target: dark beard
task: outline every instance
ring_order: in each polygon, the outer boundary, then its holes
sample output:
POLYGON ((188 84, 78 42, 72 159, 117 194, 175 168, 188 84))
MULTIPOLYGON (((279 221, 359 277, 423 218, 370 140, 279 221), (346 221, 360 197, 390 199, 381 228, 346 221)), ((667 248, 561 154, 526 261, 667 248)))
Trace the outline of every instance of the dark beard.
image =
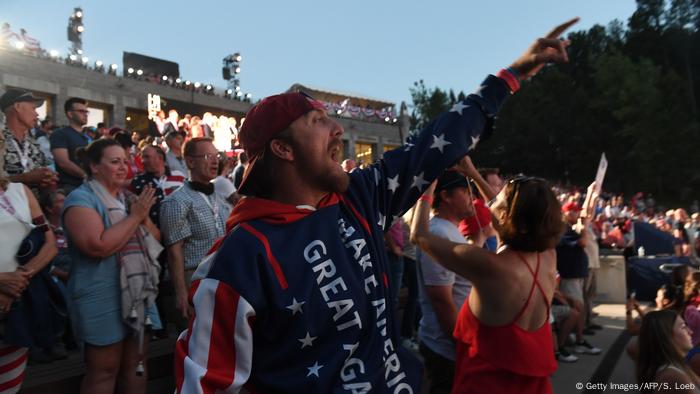
MULTIPOLYGON (((296 160, 300 173, 307 177, 310 184, 323 191, 339 193, 343 193, 348 189, 350 180, 349 175, 343 171, 335 171, 337 172, 319 170, 318 166, 310 160, 306 154, 300 154, 296 160)), ((296 141, 292 141, 291 143, 296 153, 305 151, 298 145, 296 141)), ((340 151, 342 151, 342 140, 338 139, 338 142, 333 142, 329 148, 339 145, 340 151)), ((340 170, 340 163, 338 167, 340 170)))

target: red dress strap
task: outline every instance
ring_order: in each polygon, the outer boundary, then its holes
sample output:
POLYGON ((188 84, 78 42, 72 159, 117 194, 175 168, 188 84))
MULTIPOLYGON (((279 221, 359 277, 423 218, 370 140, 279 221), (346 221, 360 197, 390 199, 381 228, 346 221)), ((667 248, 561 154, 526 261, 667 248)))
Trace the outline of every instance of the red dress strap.
POLYGON ((527 260, 517 251, 515 251, 516 254, 521 260, 533 276, 533 283, 528 296, 526 302, 520 311, 513 320, 512 324, 515 324, 520 318, 523 314, 527 308, 534 292, 535 286, 539 289, 546 304, 547 312, 547 319, 549 319, 550 307, 545 293, 538 281, 538 275, 540 267, 540 255, 541 254, 537 253, 537 259, 536 268, 534 272, 527 262, 527 260))

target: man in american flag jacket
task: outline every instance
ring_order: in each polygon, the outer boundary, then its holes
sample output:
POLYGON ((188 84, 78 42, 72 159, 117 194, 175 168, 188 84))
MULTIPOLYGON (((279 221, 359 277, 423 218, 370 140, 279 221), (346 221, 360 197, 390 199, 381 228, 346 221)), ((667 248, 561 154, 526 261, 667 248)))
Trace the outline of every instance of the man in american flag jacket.
POLYGON ((389 283, 383 234, 397 217, 410 208, 428 185, 475 146, 508 96, 519 88, 519 81, 535 74, 545 62, 567 61, 566 44, 557 38, 575 19, 556 27, 547 37, 539 39, 518 60, 495 76, 488 76, 477 90, 409 139, 403 147, 385 153, 383 158, 366 169, 346 174, 336 162, 342 149, 342 127, 327 115, 322 104, 301 93, 288 93, 265 98, 247 113, 239 138, 250 160, 239 192, 247 196, 234 209, 227 224, 227 235, 216 243, 195 274, 189 295, 195 314, 178 340, 174 357, 177 393, 235 393, 244 388, 252 393, 420 393, 421 363, 401 346, 389 288, 400 284, 389 283))

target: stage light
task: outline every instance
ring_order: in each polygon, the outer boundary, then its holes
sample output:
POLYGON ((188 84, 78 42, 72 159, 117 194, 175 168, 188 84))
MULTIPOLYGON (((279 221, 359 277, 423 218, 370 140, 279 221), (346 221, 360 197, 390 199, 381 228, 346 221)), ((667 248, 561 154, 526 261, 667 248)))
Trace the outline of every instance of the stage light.
POLYGON ((95 66, 99 68, 101 68, 103 66, 103 62, 100 60, 98 60, 95 62, 95 66))
POLYGON ((139 68, 136 72, 137 75, 139 76, 143 75, 143 71, 140 69, 139 68))
POLYGON ((397 118, 393 118, 392 123, 397 123, 398 119, 397 118))
POLYGON ((127 70, 128 74, 132 74, 134 73, 134 69, 131 67, 130 66, 127 70))
POLYGON ((81 49, 79 49, 75 52, 79 55, 82 55, 83 54, 83 50, 81 49))
POLYGON ((235 53, 234 56, 235 61, 240 62, 242 61, 242 57, 239 53, 235 53))
POLYGON ((178 78, 174 81, 178 84, 180 84, 182 80, 179 78, 178 78))
POLYGON ((388 116, 384 118, 385 122, 390 122, 391 118, 390 120, 390 116, 389 118, 388 116))
POLYGON ((236 91, 236 96, 238 97, 242 96, 242 94, 239 90, 237 93, 236 91))
POLYGON ((336 114, 339 115, 343 112, 341 109, 337 109, 339 110, 336 110, 336 114))
POLYGON ((234 70, 235 73, 237 74, 241 72, 241 68, 240 67, 236 67, 234 70))
POLYGON ((129 116, 127 116, 126 119, 126 121, 131 121, 131 117, 129 116))
POLYGON ((80 26, 77 26, 76 30, 80 33, 84 32, 84 26, 82 25, 78 25, 80 26))
POLYGON ((252 98, 252 94, 251 93, 247 93, 246 96, 247 100, 248 99, 252 98))
POLYGON ((75 17, 77 18, 81 18, 83 17, 83 13, 82 11, 78 9, 75 13, 75 17))
POLYGON ((112 64, 111 63, 110 68, 112 71, 116 71, 118 67, 118 65, 116 64, 112 64))
POLYGON ((185 80, 185 85, 188 86, 192 83, 188 80, 186 82, 185 80))
POLYGON ((168 77, 164 75, 163 77, 162 75, 162 80, 165 81, 169 80, 168 79, 168 77))
POLYGON ((195 88, 199 88, 201 86, 200 82, 195 82, 194 85, 195 88))
POLYGON ((233 93, 233 90, 231 89, 227 89, 226 92, 229 96, 230 95, 233 93))
POLYGON ((69 57, 69 58, 71 61, 75 61, 77 60, 77 56, 75 54, 71 54, 69 57))
POLYGON ((83 56, 82 59, 81 58, 83 64, 87 64, 89 60, 90 59, 86 56, 83 56))
POLYGON ((240 90, 240 86, 235 86, 235 89, 238 93, 240 90))
POLYGON ((51 50, 50 52, 50 56, 53 58, 55 58, 59 56, 59 52, 56 50, 51 50))
POLYGON ((24 42, 20 41, 16 41, 15 44, 16 49, 20 50, 24 49, 25 45, 24 42))
POLYGON ((208 91, 212 89, 212 86, 210 85, 206 85, 206 90, 208 90, 208 91))

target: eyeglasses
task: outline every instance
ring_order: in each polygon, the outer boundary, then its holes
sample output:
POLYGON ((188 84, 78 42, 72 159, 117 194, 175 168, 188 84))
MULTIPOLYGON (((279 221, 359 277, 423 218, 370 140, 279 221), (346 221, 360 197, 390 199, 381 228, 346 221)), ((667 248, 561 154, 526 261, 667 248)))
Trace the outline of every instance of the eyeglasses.
POLYGON ((198 158, 203 158, 208 161, 215 159, 218 160, 219 158, 218 154, 206 154, 202 155, 189 155, 189 157, 198 158))

